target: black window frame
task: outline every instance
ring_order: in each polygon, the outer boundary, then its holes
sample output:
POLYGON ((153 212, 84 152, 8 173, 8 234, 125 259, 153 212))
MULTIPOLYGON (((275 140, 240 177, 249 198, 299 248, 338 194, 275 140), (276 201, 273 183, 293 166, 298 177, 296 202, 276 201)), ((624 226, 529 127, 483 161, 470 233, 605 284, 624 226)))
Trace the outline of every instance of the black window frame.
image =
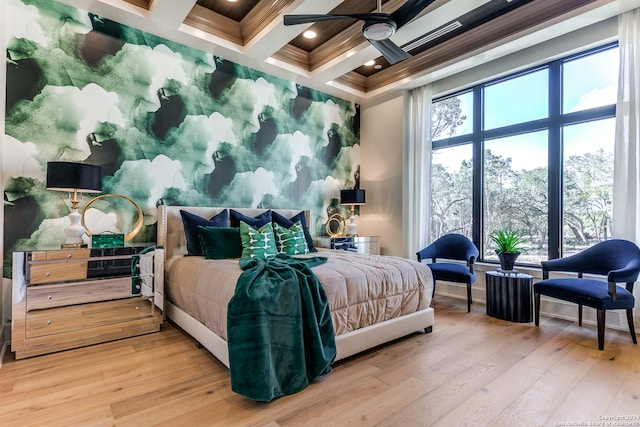
POLYGON ((558 258, 562 256, 562 244, 563 208, 562 204, 563 188, 563 149, 562 130, 566 126, 612 118, 616 116, 616 105, 614 104, 563 114, 563 64, 579 58, 588 56, 618 47, 618 42, 616 41, 555 60, 476 85, 433 99, 432 104, 473 91, 473 120, 471 133, 432 141, 432 150, 460 145, 472 144, 472 187, 473 191, 472 210, 472 239, 480 253, 480 261, 494 263, 495 261, 481 258, 485 251, 483 246, 484 214, 484 141, 492 139, 506 137, 543 130, 548 132, 548 224, 549 228, 548 243, 548 259, 558 258), (543 69, 548 69, 548 116, 545 118, 484 130, 484 89, 489 86, 535 72, 543 69))

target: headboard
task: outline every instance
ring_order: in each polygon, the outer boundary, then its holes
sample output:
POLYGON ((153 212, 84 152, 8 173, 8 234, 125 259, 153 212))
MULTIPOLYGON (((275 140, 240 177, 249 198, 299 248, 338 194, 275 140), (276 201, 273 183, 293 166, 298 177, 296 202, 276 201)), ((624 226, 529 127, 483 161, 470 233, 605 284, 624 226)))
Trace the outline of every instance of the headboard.
MULTIPOLYGON (((184 255, 187 253, 186 246, 186 240, 180 211, 184 210, 207 219, 222 211, 230 208, 222 207, 180 206, 171 206, 161 205, 158 207, 157 226, 157 244, 164 246, 166 259, 169 259, 177 255, 184 255)), ((269 209, 245 208, 231 208, 247 216, 255 217, 269 209)), ((301 209, 270 209, 288 218, 293 216, 299 213, 301 209)), ((308 225, 310 218, 310 210, 305 211, 305 218, 308 225)))

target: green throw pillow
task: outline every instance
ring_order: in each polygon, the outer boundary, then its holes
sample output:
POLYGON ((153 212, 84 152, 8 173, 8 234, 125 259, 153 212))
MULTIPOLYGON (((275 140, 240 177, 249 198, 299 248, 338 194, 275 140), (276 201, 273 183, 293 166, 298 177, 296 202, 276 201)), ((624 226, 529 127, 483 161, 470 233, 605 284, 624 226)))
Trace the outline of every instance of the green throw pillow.
POLYGON ((275 237, 277 252, 289 255, 309 254, 309 249, 305 238, 304 229, 300 221, 296 221, 291 227, 286 228, 274 222, 273 227, 275 237))
POLYGON ((217 259, 240 258, 242 253, 242 245, 240 233, 238 228, 204 226, 198 226, 198 234, 204 258, 209 259, 217 259))
POLYGON ((242 257, 263 258, 275 257, 277 253, 273 228, 270 222, 258 228, 253 227, 241 221, 240 224, 240 232, 242 243, 242 257))

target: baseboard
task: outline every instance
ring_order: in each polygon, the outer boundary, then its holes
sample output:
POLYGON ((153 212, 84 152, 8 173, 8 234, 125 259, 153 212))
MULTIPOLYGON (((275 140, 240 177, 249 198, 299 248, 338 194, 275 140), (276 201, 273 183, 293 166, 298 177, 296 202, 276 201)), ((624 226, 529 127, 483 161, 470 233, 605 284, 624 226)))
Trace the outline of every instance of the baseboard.
MULTIPOLYGON (((572 303, 542 296, 541 301, 541 316, 556 318, 577 322, 578 318, 578 309, 577 305, 572 303)), ((438 281, 436 285, 436 296, 441 295, 462 300, 466 303, 466 285, 458 283, 438 281)), ((607 312, 606 319, 606 327, 623 331, 629 330, 625 312, 622 310, 612 310, 607 312)), ((486 303, 486 290, 484 280, 484 276, 472 285, 472 310, 476 303, 481 304, 483 311, 486 303)), ((583 324, 593 325, 597 325, 596 310, 588 307, 584 307, 583 312, 583 324)), ((640 330, 638 330, 638 317, 637 313, 638 307, 636 307, 636 328, 637 334, 640 334, 640 330)))

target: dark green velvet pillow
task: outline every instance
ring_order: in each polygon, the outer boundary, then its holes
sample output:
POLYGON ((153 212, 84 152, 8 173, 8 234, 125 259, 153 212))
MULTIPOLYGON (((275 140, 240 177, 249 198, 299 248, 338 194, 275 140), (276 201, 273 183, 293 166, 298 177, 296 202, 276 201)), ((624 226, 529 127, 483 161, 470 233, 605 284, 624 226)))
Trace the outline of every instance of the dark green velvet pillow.
POLYGON ((204 258, 209 259, 217 259, 240 258, 242 254, 242 243, 239 228, 198 226, 200 242, 204 258))

